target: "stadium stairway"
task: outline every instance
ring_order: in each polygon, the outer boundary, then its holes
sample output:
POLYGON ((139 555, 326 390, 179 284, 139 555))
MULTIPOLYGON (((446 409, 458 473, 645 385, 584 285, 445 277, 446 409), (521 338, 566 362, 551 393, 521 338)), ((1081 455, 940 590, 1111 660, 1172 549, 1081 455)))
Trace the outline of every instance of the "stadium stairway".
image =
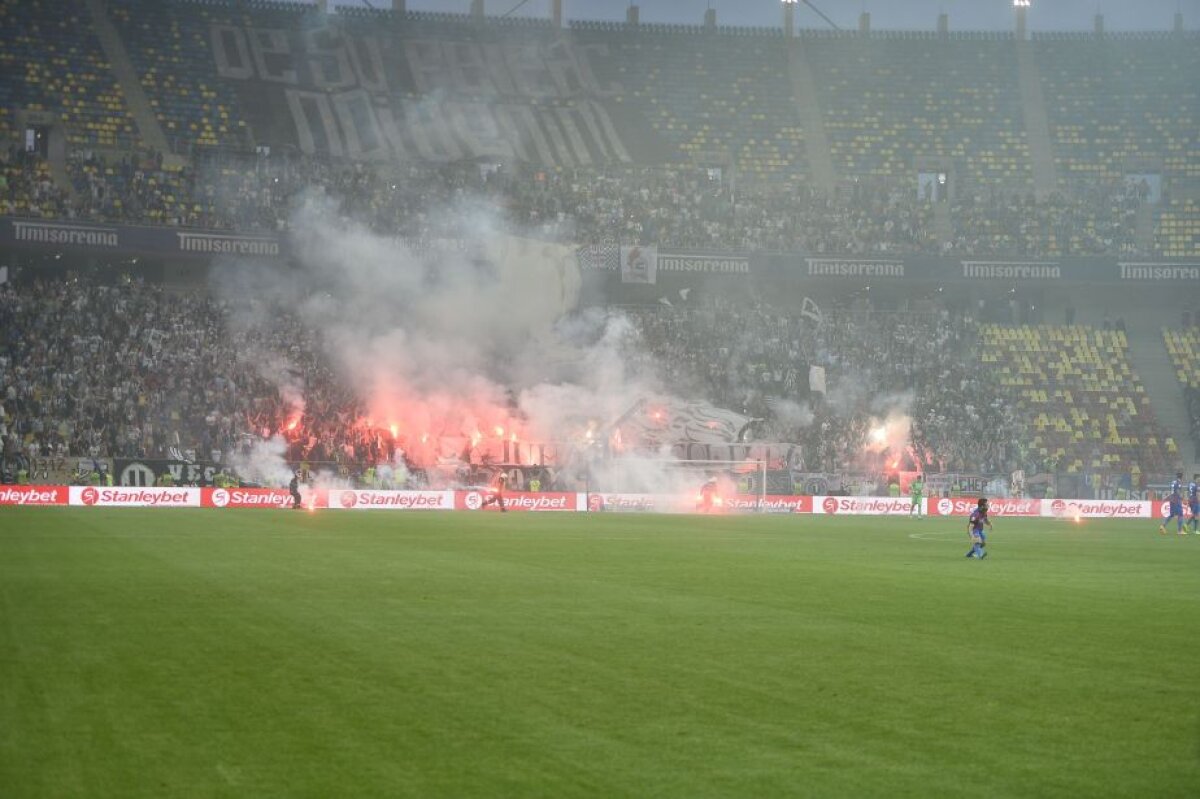
POLYGON ((1160 325, 1162 321, 1151 315, 1143 323, 1132 322, 1127 330, 1130 362, 1140 377, 1152 407, 1164 431, 1176 442, 1185 472, 1189 475, 1198 469, 1194 459, 1187 457, 1195 451, 1191 445, 1189 416, 1175 368, 1164 345, 1160 325))
POLYGON ((105 9, 103 0, 83 0, 94 22, 94 29, 115 76, 121 86, 127 104, 143 141, 146 145, 162 153, 164 158, 164 165, 170 168, 180 168, 185 160, 173 154, 162 128, 145 92, 127 51, 105 9))
POLYGON ((1135 221, 1135 242, 1142 252, 1153 252, 1155 244, 1156 228, 1155 207, 1147 203, 1142 203, 1137 209, 1135 221))
POLYGON ((1029 150, 1033 168, 1034 189, 1037 196, 1046 197, 1053 193, 1058 187, 1057 167, 1054 157, 1050 134, 1048 116, 1038 68, 1032 45, 1027 39, 1018 39, 1016 46, 1019 88, 1029 150))
POLYGON ((61 153, 52 153, 46 162, 49 169, 50 175, 55 187, 64 191, 73 203, 78 200, 78 193, 68 171, 65 156, 61 153))
POLYGON ((941 244, 945 244, 954 240, 954 227, 950 204, 946 202, 937 202, 932 204, 933 210, 933 219, 932 230, 937 241, 941 244))
POLYGON ((807 163, 812 181, 819 188, 831 194, 836 189, 836 177, 832 154, 814 78, 803 51, 803 43, 795 40, 790 43, 788 50, 788 71, 797 117, 803 129, 807 163))

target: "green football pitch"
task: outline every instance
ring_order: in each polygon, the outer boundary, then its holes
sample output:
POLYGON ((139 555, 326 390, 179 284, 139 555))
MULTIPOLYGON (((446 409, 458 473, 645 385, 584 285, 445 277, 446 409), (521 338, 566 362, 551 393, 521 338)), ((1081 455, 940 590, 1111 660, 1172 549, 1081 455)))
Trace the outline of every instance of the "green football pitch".
POLYGON ((532 796, 979 796, 1200 796, 1200 536, 1159 536, 1153 523, 996 520, 987 561, 966 560, 965 521, 780 516, 707 518, 604 514, 451 513, 0 509, 0 793, 3 797, 532 796))

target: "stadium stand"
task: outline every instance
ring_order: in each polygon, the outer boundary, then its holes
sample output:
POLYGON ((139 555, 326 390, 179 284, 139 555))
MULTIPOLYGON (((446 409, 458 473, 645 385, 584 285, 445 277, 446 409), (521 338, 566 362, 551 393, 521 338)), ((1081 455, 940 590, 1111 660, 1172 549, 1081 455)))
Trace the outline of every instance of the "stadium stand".
POLYGON ((1033 40, 1041 75, 1060 175, 1065 182, 1077 177, 1122 179, 1129 168, 1146 159, 1159 163, 1167 175, 1200 178, 1200 89, 1192 76, 1200 72, 1200 51, 1195 33, 1163 33, 1111 34, 1099 37, 1089 34, 1035 34, 1033 40))
POLYGON ((191 147, 246 146, 246 123, 240 113, 238 98, 229 83, 219 79, 210 46, 211 25, 265 24, 275 19, 292 21, 311 8, 292 4, 179 3, 150 0, 109 0, 110 15, 124 41, 157 117, 174 149, 185 152, 191 147))
POLYGON ((1183 329, 1163 328, 1164 342, 1176 370, 1181 385, 1187 388, 1200 389, 1200 327, 1193 326, 1183 329))
POLYGON ((43 159, 14 147, 8 155, 0 158, 0 214, 34 218, 65 218, 73 212, 70 200, 66 193, 54 183, 47 164, 43 159))
POLYGON ((1193 257, 1200 256, 1200 202, 1190 199, 1167 204, 1160 212, 1156 232, 1155 245, 1156 253, 1165 257, 1193 257))
POLYGON ((807 249, 817 253, 880 253, 935 252, 938 247, 931 234, 931 207, 905 192, 869 193, 828 198, 805 188, 767 185, 738 190, 700 168, 619 166, 550 170, 520 167, 484 173, 471 164, 364 164, 317 157, 264 157, 223 153, 194 158, 189 168, 167 168, 157 156, 111 160, 80 151, 67 162, 78 197, 74 214, 103 220, 235 229, 277 230, 285 227, 288 216, 303 193, 316 190, 334 199, 343 210, 377 229, 421 238, 436 234, 436 222, 421 213, 430 203, 449 202, 469 191, 491 197, 511 222, 546 237, 588 243, 630 241, 683 247, 784 250, 807 249))
POLYGON ((87 219, 130 222, 159 225, 207 227, 213 216, 203 214, 202 207, 195 196, 196 190, 190 168, 164 167, 161 153, 138 151, 128 154, 118 161, 101 159, 86 151, 75 151, 69 157, 67 167, 76 195, 69 201, 76 216, 87 219))
MULTIPOLYGON (((825 195, 805 187, 769 184, 748 187, 712 177, 703 168, 616 166, 552 170, 519 167, 483 174, 471 165, 364 165, 315 157, 262 158, 253 154, 197 156, 187 168, 163 166, 160 157, 138 158, 140 178, 130 173, 130 158, 107 159, 83 149, 71 155, 67 165, 79 197, 73 212, 77 217, 155 224, 270 230, 282 229, 294 202, 304 189, 319 188, 378 229, 412 229, 418 201, 453 197, 469 188, 493 196, 511 220, 553 238, 573 236, 583 244, 617 240, 685 247, 750 250, 804 250, 819 254, 941 253, 1042 256, 1106 254, 1147 254, 1136 240, 1136 214, 1141 201, 1118 185, 1099 186, 1074 199, 1058 194, 1040 201, 1029 194, 967 196, 954 205, 950 240, 942 244, 933 234, 933 206, 901 188, 825 195)), ((1171 243, 1160 236, 1159 255, 1190 254, 1184 236, 1186 222, 1170 219, 1171 243)))
MULTIPOLYGON (((878 392, 912 393, 914 458, 928 469, 1002 469, 1018 452, 1021 429, 987 373, 973 368, 974 324, 948 314, 878 314, 864 308, 830 309, 825 325, 757 301, 716 301, 689 307, 625 309, 669 389, 706 398, 766 420, 765 435, 802 443, 812 468, 847 468, 857 465, 871 420, 881 414, 878 392), (809 393, 807 366, 823 365, 829 373, 829 400, 809 393), (812 407, 806 420, 800 406, 812 407)), ((239 339, 224 334, 226 309, 214 299, 168 293, 161 287, 136 281, 104 286, 85 279, 0 286, 0 401, 0 421, 34 459, 49 457, 169 456, 172 451, 203 459, 238 447, 247 435, 285 430, 289 409, 252 363, 241 357, 239 339)), ((345 422, 362 414, 360 401, 347 394, 301 321, 293 318, 257 344, 258 350, 287 352, 305 388, 304 439, 292 441, 295 460, 362 462, 378 456, 389 443, 345 422)))
POLYGON ((915 159, 922 156, 952 161, 971 182, 1022 190, 1032 187, 1032 174, 1020 104, 1012 37, 1006 34, 955 34, 942 39, 933 33, 874 33, 867 39, 855 33, 805 35, 801 45, 817 78, 826 126, 836 164, 843 174, 913 178, 915 159))
MULTIPOLYGON (((246 433, 283 429, 287 410, 270 384, 239 353, 245 347, 225 332, 224 310, 218 302, 201 296, 167 293, 162 287, 134 281, 113 286, 80 279, 0 286, 0 401, 0 424, 34 460, 45 457, 181 456, 219 461, 221 452, 232 452, 246 433)), ((306 329, 294 320, 260 342, 261 347, 294 352, 294 365, 305 374, 309 414, 305 419, 305 442, 293 441, 294 454, 330 462, 358 449, 364 461, 379 444, 339 423, 336 409, 356 407, 313 353, 319 352, 306 329)))
POLYGON ((134 125, 123 98, 123 94, 93 33, 89 15, 78 0, 0 0, 0 76, 0 142, 16 135, 16 112, 25 110, 50 112, 64 127, 68 143, 81 146, 128 147, 138 140, 134 125))
MULTIPOLYGON (((1034 43, 1061 180, 1060 193, 1035 197, 1011 34, 803 32, 793 44, 775 30, 576 22, 557 32, 547 20, 349 9, 322 16, 312 4, 250 0, 107 0, 105 5, 176 157, 144 149, 81 0, 0 0, 0 141, 16 141, 19 111, 50 111, 67 132, 66 164, 14 149, 0 159, 0 215, 252 231, 284 230, 295 205, 307 196, 325 196, 343 216, 415 242, 453 234, 433 207, 478 200, 527 234, 583 244, 656 243, 664 247, 860 256, 909 253, 1030 258, 1088 255, 1195 257, 1200 255, 1200 212, 1194 188, 1200 173, 1200 38, 1193 34, 1037 35, 1034 43), (615 120, 649 143, 630 162, 496 162, 491 158, 357 160, 303 152, 262 121, 251 89, 219 76, 211 38, 223 26, 244 31, 279 28, 294 46, 331 32, 383 41, 397 103, 419 103, 431 97, 403 79, 404 43, 515 44, 544 59, 565 41, 584 54, 615 120), (789 78, 789 47, 812 71, 840 188, 824 193, 810 184, 804 137, 789 78), (917 193, 915 168, 922 160, 951 167, 958 180, 948 215, 917 193), (1163 205, 1148 211, 1146 188, 1127 181, 1129 172, 1163 172, 1163 205)), ((913 391, 913 460, 938 469, 1003 468, 1015 461, 1074 473, 1160 469, 1178 454, 1157 424, 1132 367, 1123 332, 1084 328, 979 326, 957 315, 913 315, 830 309, 820 329, 789 310, 719 302, 630 312, 671 385, 768 420, 778 438, 802 441, 816 466, 843 466, 861 449, 872 411, 854 387, 863 374, 887 391, 913 391), (842 408, 808 396, 805 375, 808 365, 823 365, 842 408), (815 423, 797 426, 780 407, 811 402, 815 423)), ((116 361, 84 375, 66 352, 5 336, 2 368, 8 419, 27 444, 78 454, 229 449, 247 429, 278 426, 282 412, 258 377, 216 367, 216 357, 184 353, 176 325, 218 330, 222 310, 199 297, 172 302, 156 287, 130 283, 119 306, 145 317, 144 340, 112 349, 112 359, 180 365, 164 386, 116 361), (104 404, 99 379, 122 383, 122 396, 104 404), (201 387, 206 406, 181 399, 182 386, 201 387), (70 381, 71 407, 45 404, 70 381)), ((64 336, 85 350, 129 331, 108 312, 113 290, 85 282, 2 289, 4 318, 16 330, 47 334, 42 320, 73 310, 64 336)), ((1186 386, 1200 436, 1195 330, 1163 336, 1186 386)), ((316 361, 305 364, 315 409, 346 401, 316 361)), ((315 417, 309 423, 327 454, 370 445, 348 430, 323 429, 315 417)), ((580 96, 516 99, 522 107, 568 109, 580 96)), ((500 102, 468 87, 454 89, 453 102, 500 102)))
POLYGON ((1021 454, 1021 427, 989 372, 976 370, 976 324, 951 313, 877 313, 862 305, 827 310, 820 324, 793 311, 773 307, 762 301, 719 300, 695 308, 663 307, 624 311, 631 314, 661 373, 674 389, 704 396, 715 403, 766 420, 769 439, 802 442, 807 468, 832 470, 859 466, 871 426, 894 409, 912 416, 912 449, 908 466, 932 470, 1000 469, 1021 454), (826 371, 829 391, 825 397, 809 392, 808 366, 822 366, 826 371))
POLYGON ((1045 198, 1038 198, 1030 194, 1007 195, 993 192, 983 195, 968 195, 958 199, 953 208, 953 250, 976 255, 1011 254, 1038 256, 1113 254, 1144 254, 1148 249, 1139 245, 1137 234, 1137 213, 1143 202, 1134 189, 1121 182, 1098 183, 1079 187, 1073 196, 1057 193, 1045 198))
POLYGON ((1185 400, 1191 424, 1191 436, 1195 447, 1196 457, 1200 460, 1200 325, 1195 324, 1182 329, 1163 328, 1162 332, 1165 344, 1185 396, 1185 400))
POLYGON ((744 179, 773 179, 802 180, 807 171, 803 147, 803 133, 792 107, 791 88, 787 80, 787 45, 778 31, 749 31, 746 36, 682 26, 643 25, 636 31, 601 23, 572 23, 571 32, 581 44, 606 46, 610 57, 593 59, 593 66, 602 82, 622 85, 616 101, 640 113, 676 148, 675 160, 704 163, 714 155, 735 165, 744 179))
MULTIPOLYGON (((830 141, 844 178, 858 178, 857 191, 822 197, 807 186, 803 141, 786 76, 788 43, 777 31, 642 25, 636 31, 617 24, 576 22, 567 35, 583 49, 600 85, 617 87, 613 103, 651 126, 670 146, 655 168, 603 166, 538 170, 488 181, 490 192, 505 197, 517 220, 576 232, 584 242, 612 239, 731 249, 795 249, 848 254, 952 251, 979 255, 1049 256, 1098 254, 1192 256, 1200 249, 1200 215, 1192 201, 1180 200, 1162 209, 1156 236, 1138 238, 1139 198, 1122 184, 1122 156, 1104 168, 1071 169, 1069 192, 1033 199, 1009 34, 835 34, 804 31, 798 45, 818 78, 830 141), (909 194, 915 158, 951 159, 965 177, 951 212, 949 237, 933 236, 933 209, 909 194), (726 167, 718 181, 694 166, 668 166, 672 162, 726 167)), ((120 161, 86 150, 71 155, 69 166, 73 188, 84 195, 72 211, 81 218, 276 230, 285 217, 298 174, 354 197, 348 205, 373 208, 378 227, 403 218, 410 204, 393 202, 390 177, 341 179, 355 168, 318 161, 306 165, 291 151, 285 168, 229 153, 255 141, 271 144, 270 130, 251 131, 238 90, 217 74, 211 43, 213 26, 274 27, 299 32, 332 25, 350 34, 478 42, 513 41, 542 46, 555 36, 547 20, 489 19, 481 26, 464 15, 343 9, 326 19, 305 4, 115 0, 107 5, 175 151, 195 154, 189 167, 156 168, 135 179, 120 161), (196 153, 220 149, 218 160, 196 153)), ((1078 84, 1101 52, 1108 70, 1145 70, 1152 92, 1137 96, 1132 78, 1105 85, 1124 93, 1094 112, 1107 117, 1112 103, 1124 103, 1114 117, 1127 139, 1143 141, 1137 154, 1159 157, 1168 170, 1185 174, 1197 161, 1191 127, 1196 89, 1158 63, 1154 49, 1162 45, 1194 59, 1194 36, 1112 37, 1099 43, 1082 36, 1038 39, 1047 93, 1074 97, 1092 109, 1102 90, 1078 84), (1178 93, 1181 112, 1149 134, 1134 125, 1173 109, 1162 97, 1178 93)), ((0 82, 8 98, 41 93, 36 71, 0 82)), ((48 37, 94 66, 105 66, 94 41, 80 51, 74 34, 48 37)), ((1096 151, 1107 147, 1108 139, 1076 135, 1059 153, 1096 151)), ((30 197, 10 200, 12 208, 42 206, 30 197)), ((87 90, 113 84, 102 69, 87 90)), ((19 54, 19 27, 5 27, 19 54)))
POLYGON ((609 240, 637 241, 684 247, 783 250, 803 249, 818 253, 868 253, 932 251, 937 247, 930 232, 930 206, 900 192, 830 198, 802 187, 767 186, 735 190, 729 183, 710 179, 705 170, 692 168, 610 168, 601 172, 577 169, 558 176, 550 176, 536 194, 555 213, 562 213, 571 221, 578 240, 591 243, 609 240))
POLYGON ((1050 463, 1067 473, 1159 469, 1177 453, 1176 443, 1160 431, 1143 388, 1128 359, 1128 345, 1124 330, 1099 330, 1086 326, 1007 326, 988 324, 981 327, 981 359, 986 369, 998 371, 1000 382, 1014 391, 1016 404, 1031 426, 1031 448, 1050 463))
POLYGON ((1188 388, 1185 392, 1185 400, 1191 422, 1191 437, 1195 448, 1193 457, 1200 460, 1200 389, 1188 388))
POLYGON ((219 153, 194 157, 188 166, 177 168, 165 165, 160 153, 141 151, 118 160, 102 158, 85 150, 72 154, 67 167, 78 197, 73 202, 75 214, 93 219, 195 227, 222 230, 279 230, 304 192, 313 192, 333 198, 342 210, 379 230, 403 233, 417 239, 429 233, 428 227, 420 222, 425 203, 449 202, 456 192, 469 188, 482 191, 488 186, 473 167, 416 164, 368 167, 364 164, 316 158, 261 158, 253 154, 219 153))

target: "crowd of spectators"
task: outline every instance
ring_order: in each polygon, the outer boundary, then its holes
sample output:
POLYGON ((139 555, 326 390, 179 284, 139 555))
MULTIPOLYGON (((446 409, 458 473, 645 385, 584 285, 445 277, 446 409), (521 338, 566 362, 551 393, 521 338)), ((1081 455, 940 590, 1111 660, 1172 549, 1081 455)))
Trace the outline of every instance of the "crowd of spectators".
POLYGON ((169 292, 155 285, 133 280, 114 286, 73 279, 0 286, 0 430, 12 454, 21 453, 32 470, 62 465, 67 458, 147 457, 222 462, 229 453, 245 452, 255 440, 280 434, 287 440, 287 457, 293 462, 374 462, 392 457, 395 445, 378 432, 358 426, 359 402, 332 373, 310 331, 294 319, 275 319, 270 330, 256 330, 252 346, 233 330, 225 303, 197 294, 169 292), (279 360, 255 357, 262 353, 283 354, 294 373, 278 374, 265 365, 279 360), (291 394, 278 389, 289 382, 300 388, 291 394))
POLYGON ((161 286, 131 279, 112 285, 75 279, 0 284, 0 439, 9 471, 18 458, 27 470, 38 473, 68 465, 71 458, 153 458, 228 463, 230 454, 249 455, 256 442, 281 435, 287 462, 343 466, 393 461, 397 442, 384 431, 362 424, 364 403, 334 374, 314 331, 295 317, 271 315, 269 326, 247 329, 236 320, 248 317, 244 307, 236 316, 225 301, 194 293, 168 291, 161 286))
POLYGON ((766 422, 764 430, 769 439, 802 444, 806 468, 829 471, 877 466, 884 456, 913 470, 1011 470, 1023 455, 1017 423, 998 386, 988 382, 988 375, 972 366, 976 356, 973 318, 944 311, 925 313, 879 313, 863 300, 850 307, 822 311, 814 305, 797 311, 774 308, 762 301, 713 301, 694 308, 663 305, 631 313, 668 383, 766 422), (822 366, 826 379, 826 392, 811 391, 809 368, 822 366), (889 428, 887 442, 871 440, 871 431, 883 426, 889 428))
MULTIPOLYGON (((29 111, 55 121, 71 150, 57 184, 37 164, 3 164, 2 213, 220 229, 279 230, 301 193, 314 189, 333 195, 348 212, 391 234, 437 235, 436 203, 463 193, 490 198, 516 223, 583 243, 611 240, 713 249, 765 249, 859 256, 908 253, 1030 257, 1093 255, 1192 257, 1200 253, 1200 216, 1190 190, 1146 214, 1146 192, 1122 182, 1132 169, 1162 173, 1165 188, 1200 175, 1196 157, 1196 37, 1176 31, 1133 36, 1033 36, 1058 179, 1075 184, 1052 197, 1035 198, 1030 142, 1011 34, 802 32, 804 58, 776 31, 575 23, 567 34, 545 20, 334 9, 291 3, 28 0, 0 4, 0 142, 14 140, 29 111), (481 47, 522 48, 540 82, 561 81, 560 58, 586 65, 587 85, 553 92, 571 103, 599 92, 614 107, 625 148, 636 161, 674 166, 515 167, 493 170, 485 164, 353 164, 300 155, 285 133, 263 119, 263 99, 240 72, 271 82, 282 64, 323 53, 344 65, 356 41, 370 41, 382 51, 376 79, 412 98, 436 99, 409 71, 430 43, 446 48, 448 66, 481 47), (154 118, 173 150, 192 159, 184 166, 155 154, 129 153, 139 140, 124 87, 89 24, 93 13, 108 18, 125 48, 154 118), (848 183, 835 191, 815 191, 808 179, 810 126, 797 111, 795 80, 785 79, 803 64, 810 74, 833 169, 848 183), (298 48, 276 54, 280 63, 222 65, 225 50, 263 30, 288 31, 298 48), (943 215, 915 188, 914 169, 953 169, 951 208, 943 215), (274 145, 274 156, 230 153, 253 143, 274 145), (309 34, 323 30, 319 49, 309 34)), ((314 89, 301 69, 295 88, 314 89)), ((439 88, 448 101, 470 93, 439 88)), ((516 101, 540 102, 518 90, 516 101)))
POLYGON ((785 251, 803 250, 816 253, 857 255, 930 251, 936 247, 931 231, 932 207, 912 194, 897 190, 863 191, 829 196, 800 185, 741 186, 706 169, 625 168, 600 170, 567 170, 552 174, 536 173, 534 181, 509 181, 518 223, 563 227, 582 243, 628 241, 686 248, 785 251))
POLYGON ((1002 192, 969 194, 955 203, 953 208, 954 238, 946 244, 946 250, 976 256, 1005 255, 1032 256, 1119 254, 1124 255, 1145 254, 1137 239, 1137 216, 1147 199, 1148 186, 1117 181, 1086 184, 1069 196, 1059 192, 1042 200, 1030 195, 1008 195, 1002 192))
POLYGON ((100 159, 88 151, 77 151, 67 162, 76 193, 73 209, 77 216, 109 221, 257 232, 282 230, 302 197, 312 193, 333 198, 345 215, 353 217, 379 231, 416 238, 432 234, 427 209, 442 207, 470 191, 472 196, 488 191, 488 181, 475 166, 395 165, 386 166, 302 158, 272 159, 263 157, 215 158, 177 169, 164 167, 161 155, 153 152, 133 153, 115 163, 100 159))
MULTIPOLYGON (((226 453, 243 452, 255 441, 282 434, 288 460, 346 465, 394 461, 398 444, 386 431, 362 424, 366 405, 337 375, 320 347, 319 334, 297 319, 261 312, 270 327, 240 328, 225 301, 128 279, 116 286, 68 278, 0 285, 0 431, 6 460, 18 454, 36 468, 74 458, 153 457, 220 462, 226 453)), ((716 297, 619 310, 632 320, 641 355, 671 392, 759 418, 755 439, 800 444, 804 468, 814 471, 872 470, 889 460, 891 469, 950 472, 1056 471, 1054 459, 1028 445, 1035 438, 1016 398, 991 370, 978 368, 983 349, 974 309, 922 309, 918 312, 879 312, 861 297, 849 304, 782 306, 765 299, 716 297), (824 391, 814 386, 812 367, 823 369, 824 391), (886 441, 875 439, 879 427, 887 427, 886 441)), ((1188 404, 1200 432, 1200 403, 1193 389, 1188 404)))
MULTIPOLYGON (((132 280, 112 286, 76 279, 0 285, 0 422, 7 447, 26 456, 33 468, 66 458, 167 457, 216 462, 262 438, 282 433, 290 461, 371 463, 394 458, 396 445, 385 432, 362 426, 362 400, 337 379, 312 331, 296 319, 275 320, 269 330, 239 331, 224 301, 132 280)), ((753 301, 723 302, 629 311, 649 359, 655 362, 666 385, 683 396, 700 397, 765 420, 760 438, 803 444, 808 469, 835 469, 860 467, 869 424, 895 410, 912 418, 905 458, 927 470, 1005 468, 1017 453, 1008 437, 1016 430, 998 400, 987 403, 978 397, 997 397, 970 366, 972 321, 948 315, 877 314, 865 308, 798 314, 753 301), (828 375, 828 394, 810 393, 808 366, 824 366, 828 375)))
POLYGON ((69 156, 70 192, 55 184, 43 161, 15 150, 3 163, 0 211, 12 215, 249 231, 281 231, 302 198, 314 194, 332 198, 343 212, 382 232, 416 239, 445 235, 448 216, 435 211, 462 201, 483 201, 503 219, 537 236, 588 244, 616 242, 703 249, 789 251, 858 256, 907 254, 1046 257, 1066 255, 1153 255, 1154 236, 1138 237, 1138 216, 1147 199, 1142 189, 1124 182, 1083 184, 1071 192, 1043 198, 997 191, 962 192, 949 207, 949 230, 936 235, 933 204, 905 186, 861 183, 827 194, 804 184, 747 184, 722 171, 688 167, 615 166, 551 170, 534 167, 479 164, 371 164, 292 156, 212 156, 183 167, 166 167, 160 154, 148 151, 131 152, 118 160, 105 160, 82 148, 69 156))
POLYGON ((164 454, 171 448, 207 453, 229 449, 240 426, 245 398, 236 391, 233 350, 211 303, 192 296, 167 294, 160 288, 134 283, 119 288, 72 280, 39 283, 19 288, 11 284, 0 287, 0 382, 3 388, 4 418, 9 437, 17 437, 33 463, 46 456, 97 457, 164 454))
POLYGON ((69 199, 68 193, 54 182, 46 162, 14 146, 6 155, 0 155, 0 214, 36 218, 68 218, 76 212, 69 199))
POLYGON ((442 219, 430 211, 463 200, 482 199, 513 224, 545 237, 588 243, 623 241, 680 247, 860 254, 933 251, 935 245, 930 230, 931 206, 899 190, 831 198, 797 186, 738 190, 736 184, 705 169, 626 166, 584 169, 497 168, 478 164, 368 164, 293 157, 214 158, 179 170, 166 169, 156 154, 132 155, 112 164, 81 150, 68 161, 76 195, 69 215, 101 220, 254 231, 280 231, 301 199, 313 193, 333 198, 343 212, 382 232, 417 239, 440 235, 442 219))

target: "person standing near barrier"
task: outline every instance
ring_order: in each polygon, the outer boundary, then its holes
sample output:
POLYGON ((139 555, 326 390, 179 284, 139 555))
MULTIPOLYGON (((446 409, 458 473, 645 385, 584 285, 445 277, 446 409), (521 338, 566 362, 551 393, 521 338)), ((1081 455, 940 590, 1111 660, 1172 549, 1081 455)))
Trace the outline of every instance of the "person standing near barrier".
POLYGON ((299 472, 294 472, 288 487, 293 502, 292 509, 302 509, 302 499, 299 489, 300 476, 299 472))
POLYGON ((911 504, 909 512, 910 517, 915 512, 918 517, 921 515, 921 509, 924 487, 921 475, 917 475, 910 484, 910 496, 911 504))
POLYGON ((495 483, 492 494, 484 499, 480 506, 481 510, 488 505, 493 504, 497 504, 501 512, 506 512, 506 509, 503 494, 507 479, 507 474, 501 470, 495 481, 495 483))
POLYGON ((1184 525, 1183 499, 1182 492, 1183 488, 1182 481, 1183 472, 1177 472, 1176 478, 1171 484, 1168 500, 1169 506, 1169 515, 1160 525, 1159 534, 1166 534, 1166 527, 1172 519, 1177 519, 1177 533, 1185 536, 1184 525))
POLYGON ((700 488, 699 499, 697 505, 698 512, 705 513, 712 513, 718 501, 718 482, 716 476, 710 476, 700 488))
POLYGON ((1192 481, 1188 484, 1188 495, 1191 518, 1190 522, 1192 527, 1193 534, 1200 534, 1200 473, 1194 473, 1192 481))

